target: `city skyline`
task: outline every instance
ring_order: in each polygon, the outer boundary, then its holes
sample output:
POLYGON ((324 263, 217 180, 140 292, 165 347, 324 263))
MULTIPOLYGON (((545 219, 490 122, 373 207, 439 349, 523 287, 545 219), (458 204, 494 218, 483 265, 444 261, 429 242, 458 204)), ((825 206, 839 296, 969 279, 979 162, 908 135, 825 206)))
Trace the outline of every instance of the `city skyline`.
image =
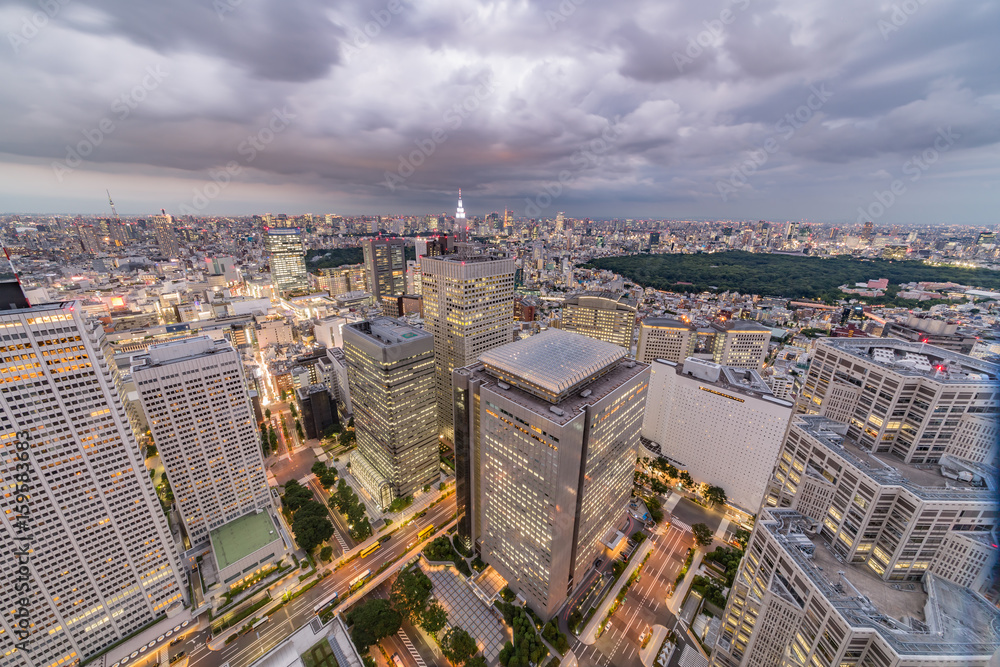
POLYGON ((508 208, 525 217, 573 217, 768 218, 853 222, 866 210, 877 224, 989 223, 997 203, 995 146, 1000 139, 995 80, 983 65, 998 54, 993 36, 1000 12, 994 4, 844 5, 731 2, 714 6, 646 3, 482 6, 473 2, 419 7, 399 1, 272 9, 235 1, 143 9, 107 0, 82 0, 41 14, 34 3, 11 4, 0 15, 10 48, 0 50, 0 67, 6 75, 2 173, 9 212, 108 212, 105 189, 111 189, 123 214, 235 215, 269 208, 297 212, 448 211, 460 186, 471 213, 508 208), (105 66, 113 51, 117 68, 105 66))

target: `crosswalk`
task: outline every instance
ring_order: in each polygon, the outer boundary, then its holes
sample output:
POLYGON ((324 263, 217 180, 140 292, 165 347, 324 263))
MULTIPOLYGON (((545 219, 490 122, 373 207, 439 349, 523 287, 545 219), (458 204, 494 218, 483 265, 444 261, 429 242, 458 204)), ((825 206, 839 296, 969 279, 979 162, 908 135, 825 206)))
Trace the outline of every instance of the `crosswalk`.
POLYGON ((419 667, 427 667, 424 661, 417 651, 405 632, 401 628, 397 634, 419 667))
POLYGON ((346 553, 350 549, 341 534, 340 531, 335 528, 334 531, 334 535, 336 538, 344 553, 346 553))

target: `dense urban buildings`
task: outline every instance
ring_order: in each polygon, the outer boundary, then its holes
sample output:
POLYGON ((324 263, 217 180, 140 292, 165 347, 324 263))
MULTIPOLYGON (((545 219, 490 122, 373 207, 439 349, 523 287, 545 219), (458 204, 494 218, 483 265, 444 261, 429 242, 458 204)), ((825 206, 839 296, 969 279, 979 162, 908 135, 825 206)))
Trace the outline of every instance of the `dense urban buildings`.
POLYGON ((545 619, 553 616, 613 538, 630 496, 639 431, 649 380, 648 366, 627 358, 623 347, 555 329, 482 353, 478 363, 455 371, 456 423, 456 453, 461 534, 478 547, 484 561, 495 568, 520 595, 545 619))
POLYGON ((605 292, 585 292, 568 298, 562 302, 562 315, 559 325, 563 330, 581 334, 623 347, 630 351, 633 343, 636 318, 636 300, 623 293, 605 292))
MULTIPOLYGON (((161 254, 167 259, 178 258, 180 253, 180 248, 172 216, 164 214, 165 215, 156 215, 151 217, 155 238, 161 254)), ((84 241, 85 251, 88 245, 96 246, 96 240, 90 242, 84 241)), ((85 236, 81 232, 81 237, 85 236)))
POLYGON ((406 292, 406 280, 405 241, 400 238, 378 238, 363 240, 362 245, 367 285, 367 289, 377 301, 385 297, 401 295, 406 292))
POLYGON ((776 399, 756 371, 716 364, 711 361, 689 358, 682 364, 657 359, 651 366, 651 378, 641 435, 660 446, 660 451, 680 469, 687 470, 695 481, 723 488, 729 502, 750 515, 755 513, 762 501, 793 406, 791 402, 776 399))
POLYGON ((1000 624, 1000 611, 979 595, 932 574, 926 574, 922 585, 902 587, 874 578, 866 566, 847 561, 832 550, 828 539, 815 533, 814 521, 791 509, 764 508, 759 515, 725 609, 720 636, 712 654, 712 667, 814 665, 818 667, 876 665, 988 665, 997 647, 996 625, 1000 624))
POLYGON ((450 443, 453 438, 453 419, 452 370, 474 363, 484 352, 513 341, 514 277, 515 264, 513 258, 475 246, 461 245, 457 253, 421 259, 425 328, 433 334, 439 433, 450 443))
POLYGON ((281 295, 298 292, 302 292, 308 290, 308 280, 304 260, 304 249, 301 229, 293 227, 273 227, 265 230, 265 248, 268 256, 272 279, 273 283, 281 295))
POLYGON ((997 388, 1000 365, 924 344, 887 339, 822 339, 817 347, 798 400, 797 412, 824 415, 848 425, 847 437, 863 449, 877 454, 890 453, 901 462, 911 464, 934 464, 947 453, 974 462, 995 464, 998 438, 997 409, 1000 399, 997 388))
POLYGON ((97 321, 87 321, 78 301, 28 307, 21 296, 6 288, 0 315, 0 371, 4 376, 0 395, 0 473, 8 486, 0 519, 2 550, 0 636, 1 665, 16 667, 45 667, 85 662, 150 623, 181 611, 187 588, 174 541, 132 433, 102 347, 103 330, 97 321), (31 623, 26 634, 18 618, 29 618, 31 623), (16 650, 15 645, 26 640, 30 650, 16 650))
POLYGON ((145 415, 165 468, 191 548, 204 545, 211 531, 246 514, 272 507, 260 446, 260 438, 248 396, 242 365, 238 354, 226 340, 214 341, 205 335, 151 346, 146 354, 136 357, 132 375, 145 415))
POLYGON ((352 456, 352 472, 384 509, 396 498, 404 497, 437 480, 439 465, 433 336, 427 332, 404 325, 391 318, 372 319, 344 326, 344 354, 347 360, 351 399, 354 409, 358 448, 352 456))

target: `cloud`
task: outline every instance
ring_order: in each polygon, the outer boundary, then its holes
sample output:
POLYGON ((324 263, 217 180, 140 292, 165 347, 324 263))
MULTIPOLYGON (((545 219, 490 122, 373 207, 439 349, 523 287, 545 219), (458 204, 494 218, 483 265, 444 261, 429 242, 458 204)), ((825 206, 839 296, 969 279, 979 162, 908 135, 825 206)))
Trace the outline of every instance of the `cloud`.
MULTIPOLYGON (((26 39, 23 27, 40 5, 24 0, 0 6, 0 32, 20 38, 18 48, 0 49, 2 182, 0 194, 17 211, 102 210, 103 197, 82 201, 83 183, 116 181, 116 199, 137 212, 187 200, 215 168, 243 158, 238 147, 265 127, 274 109, 292 105, 297 115, 205 213, 246 212, 265 206, 253 192, 275 198, 271 210, 420 211, 449 209, 460 186, 473 214, 519 204, 569 173, 557 206, 573 216, 737 217, 753 201, 751 217, 853 219, 851 200, 865 197, 882 174, 897 174, 902 163, 949 125, 962 135, 938 169, 919 184, 928 198, 947 202, 961 221, 993 221, 996 171, 982 158, 1000 142, 999 5, 985 0, 926 3, 901 20, 888 5, 861 1, 723 0, 710 3, 568 0, 369 0, 347 3, 324 0, 179 0, 169 3, 137 3, 120 0, 71 0, 26 39), (737 199, 722 202, 714 183, 775 133, 778 121, 804 104, 814 85, 827 85, 834 94, 755 173, 737 199), (116 124, 73 172, 59 180, 51 168, 108 117, 116 124), (148 67, 161 67, 169 74, 121 119, 114 105, 141 85, 148 67), (440 137, 401 186, 390 190, 382 183, 434 136, 440 137), (616 136, 602 150, 580 157, 611 128, 616 136), (949 173, 964 173, 966 183, 945 182, 949 173)), ((902 202, 889 213, 905 221, 930 221, 936 209, 902 202)))

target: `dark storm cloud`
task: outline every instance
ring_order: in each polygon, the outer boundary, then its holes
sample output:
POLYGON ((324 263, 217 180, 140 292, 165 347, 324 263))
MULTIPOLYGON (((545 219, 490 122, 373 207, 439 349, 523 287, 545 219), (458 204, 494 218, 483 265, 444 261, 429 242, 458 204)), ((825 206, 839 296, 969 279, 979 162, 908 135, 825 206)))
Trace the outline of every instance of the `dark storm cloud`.
MULTIPOLYGON (((20 210, 56 210, 116 176, 136 190, 135 209, 158 208, 163 198, 183 202, 218 168, 234 160, 241 165, 240 184, 233 184, 206 212, 261 210, 261 202, 242 199, 248 192, 271 198, 270 210, 441 210, 462 186, 472 210, 524 206, 542 189, 561 183, 556 207, 573 215, 741 216, 745 204, 758 215, 839 219, 841 203, 870 193, 872 174, 892 173, 909 155, 930 145, 939 129, 949 127, 961 137, 920 186, 939 195, 942 210, 960 208, 965 218, 989 218, 998 201, 988 186, 998 175, 985 157, 1000 142, 999 5, 988 1, 871 4, 868 0, 726 0, 710 3, 493 0, 357 1, 180 0, 167 3, 71 0, 26 39, 23 22, 40 6, 27 2, 0 4, 0 26, 12 47, 0 50, 1 152, 8 200, 20 210), (721 201, 716 185, 771 138, 777 146, 732 200, 721 201), (246 147, 282 108, 292 113, 286 126, 251 156, 246 147), (107 121, 114 122, 77 167, 56 177, 60 165, 107 121), (950 173, 970 173, 959 187, 938 185, 950 173), (143 88, 150 67, 167 72, 155 86, 143 88), (812 90, 832 93, 816 105, 812 90)), ((908 210, 904 200, 892 215, 937 215, 933 209, 908 210)))

